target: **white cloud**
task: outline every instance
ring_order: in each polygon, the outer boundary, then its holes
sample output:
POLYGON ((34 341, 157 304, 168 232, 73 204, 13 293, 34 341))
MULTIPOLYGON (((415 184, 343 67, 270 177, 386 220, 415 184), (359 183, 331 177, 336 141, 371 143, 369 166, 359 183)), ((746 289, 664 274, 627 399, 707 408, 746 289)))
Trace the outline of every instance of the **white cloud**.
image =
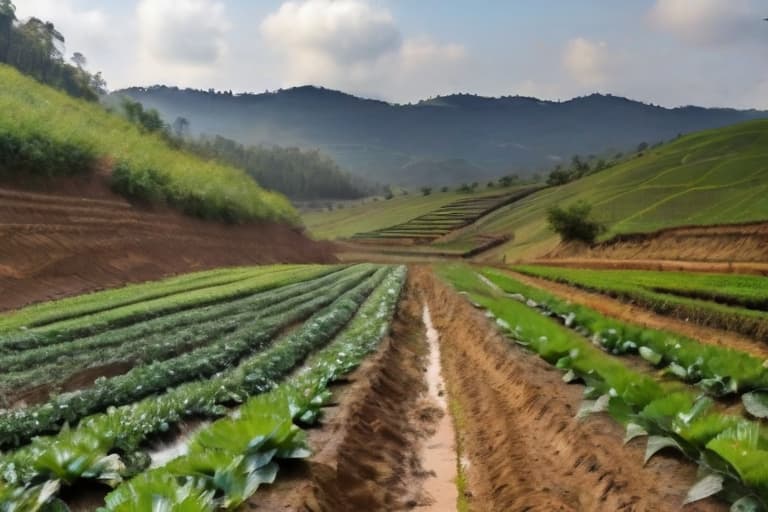
POLYGON ((759 39, 766 41, 766 28, 763 19, 766 14, 764 6, 759 6, 757 0, 657 0, 650 14, 651 21, 659 28, 668 31, 685 41, 693 44, 716 45, 743 42, 759 39))
POLYGON ((406 88, 406 83, 416 80, 451 80, 458 62, 465 58, 466 52, 462 45, 437 43, 428 37, 405 39, 390 12, 365 0, 304 0, 285 2, 261 24, 261 30, 267 44, 284 57, 287 70, 287 82, 291 84, 311 83, 368 92, 387 86, 393 93, 389 96, 398 97, 406 88))
POLYGON ((215 0, 141 0, 137 8, 140 44, 146 58, 158 65, 169 64, 190 67, 204 67, 217 63, 227 51, 226 36, 230 27, 225 15, 223 2, 215 0))
POLYGON ((88 48, 93 48, 108 44, 111 36, 108 16, 100 9, 79 9, 69 0, 24 0, 17 3, 17 16, 22 20, 34 16, 54 23, 57 28, 65 37, 66 54, 70 55, 76 51, 87 52, 88 48))
POLYGON ((577 81, 580 85, 592 87, 604 84, 608 77, 609 57, 606 42, 593 42, 582 37, 578 37, 567 42, 562 57, 564 66, 572 78, 577 81))

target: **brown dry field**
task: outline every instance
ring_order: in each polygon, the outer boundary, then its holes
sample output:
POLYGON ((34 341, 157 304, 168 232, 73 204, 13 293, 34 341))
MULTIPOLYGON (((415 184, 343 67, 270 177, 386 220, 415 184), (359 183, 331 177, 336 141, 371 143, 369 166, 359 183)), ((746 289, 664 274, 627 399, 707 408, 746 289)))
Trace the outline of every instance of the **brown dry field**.
POLYGON ((297 229, 272 223, 232 226, 193 219, 171 211, 149 211, 131 204, 108 190, 101 177, 95 176, 88 181, 51 184, 47 190, 28 191, 13 187, 0 187, 0 311, 17 308, 32 303, 189 272, 233 265, 284 263, 326 263, 335 261, 330 244, 313 242, 297 229))

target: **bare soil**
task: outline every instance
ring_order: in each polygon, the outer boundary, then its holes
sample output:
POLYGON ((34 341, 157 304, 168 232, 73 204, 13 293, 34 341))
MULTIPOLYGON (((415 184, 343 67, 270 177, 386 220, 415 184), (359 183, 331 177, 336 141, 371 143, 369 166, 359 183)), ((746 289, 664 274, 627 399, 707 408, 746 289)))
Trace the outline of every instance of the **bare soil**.
MULTIPOLYGON (((460 424, 463 450, 468 459, 467 475, 470 509, 478 511, 616 511, 620 510, 649 511, 679 510, 689 488, 696 481, 696 465, 676 457, 662 454, 643 466, 643 446, 640 440, 623 445, 623 428, 605 415, 593 415, 584 420, 574 419, 583 396, 581 386, 563 384, 560 373, 534 355, 504 339, 484 315, 434 277, 428 270, 421 268, 412 271, 412 284, 430 304, 435 325, 441 333, 443 368, 451 398, 462 412, 460 424)), ((727 509, 726 505, 711 499, 688 506, 686 510, 714 511, 727 509)))
POLYGON ((592 247, 574 243, 562 244, 543 257, 547 261, 561 260, 563 264, 589 264, 607 266, 618 266, 624 261, 633 266, 624 268, 655 268, 662 265, 664 270, 677 269, 685 270, 751 272, 768 274, 768 222, 710 226, 685 226, 666 229, 650 233, 629 234, 621 235, 592 247))
POLYGON ((55 192, 0 187, 0 311, 20 307, 28 304, 126 284, 150 280, 181 273, 231 265, 311 262, 326 263, 335 261, 330 244, 311 241, 298 229, 276 223, 265 223, 233 226, 193 219, 169 210, 150 210, 130 203, 109 191, 102 177, 97 176, 83 183, 71 181, 56 184, 55 192))

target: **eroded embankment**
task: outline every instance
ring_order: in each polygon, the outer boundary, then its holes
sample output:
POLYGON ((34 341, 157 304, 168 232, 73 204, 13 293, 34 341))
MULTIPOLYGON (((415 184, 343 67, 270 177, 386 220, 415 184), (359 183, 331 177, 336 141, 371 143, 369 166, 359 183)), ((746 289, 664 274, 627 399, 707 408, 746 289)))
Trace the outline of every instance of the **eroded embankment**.
MULTIPOLYGON (((405 288, 394 319, 390 336, 384 341, 376 354, 370 358, 344 382, 334 387, 334 405, 326 410, 320 428, 310 430, 309 441, 314 453, 308 462, 284 468, 275 484, 261 489, 249 503, 247 510, 274 510, 326 512, 431 510, 438 511, 436 498, 429 493, 435 489, 445 489, 443 480, 436 485, 429 483, 444 475, 445 463, 437 470, 424 457, 434 457, 434 440, 444 417, 440 407, 430 395, 427 376, 429 347, 422 318, 423 308, 409 283, 405 288)), ((455 470, 455 460, 447 464, 455 470)), ((446 450, 437 450, 438 456, 444 454, 446 450)))
MULTIPOLYGON (((462 412, 460 435, 463 449, 470 462, 467 472, 472 510, 487 512, 532 510, 613 511, 621 510, 648 511, 679 510, 689 488, 696 481, 696 465, 662 453, 643 466, 644 447, 639 439, 623 446, 623 428, 605 415, 593 415, 582 421, 574 419, 582 399, 582 387, 563 383, 560 372, 530 353, 504 339, 481 312, 476 310, 464 299, 435 278, 427 269, 412 269, 411 280, 431 306, 433 321, 441 333, 443 369, 451 395, 462 412)), ((687 510, 728 510, 723 504, 710 500, 689 506, 687 510)))
POLYGON ((768 274, 768 222, 712 226, 686 226, 664 229, 656 232, 619 235, 608 241, 589 247, 577 243, 561 244, 539 261, 549 264, 590 268, 617 268, 674 270, 768 274))
POLYGON ((79 193, 62 186, 60 193, 40 193, 0 187, 0 311, 20 307, 30 303, 193 271, 232 265, 315 262, 320 263, 335 261, 330 245, 313 242, 296 229, 284 225, 268 223, 235 226, 197 220, 171 211, 150 211, 137 207, 110 193, 107 186, 90 183, 79 193))

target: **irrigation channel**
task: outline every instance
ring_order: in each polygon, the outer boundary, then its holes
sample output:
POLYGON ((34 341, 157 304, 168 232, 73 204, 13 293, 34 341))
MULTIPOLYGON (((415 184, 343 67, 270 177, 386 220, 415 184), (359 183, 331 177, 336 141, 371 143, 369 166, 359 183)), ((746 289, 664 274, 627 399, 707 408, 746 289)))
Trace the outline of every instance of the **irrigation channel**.
POLYGON ((433 501, 427 510, 439 511, 452 510, 457 503, 458 495, 456 483, 457 473, 457 453, 455 444, 456 436, 445 390, 445 383, 442 375, 439 333, 433 324, 429 307, 425 302, 422 319, 426 330, 426 337, 429 347, 429 354, 426 375, 429 399, 437 405, 440 418, 433 435, 425 441, 425 445, 422 454, 422 461, 425 471, 435 475, 425 481, 424 489, 433 501))

